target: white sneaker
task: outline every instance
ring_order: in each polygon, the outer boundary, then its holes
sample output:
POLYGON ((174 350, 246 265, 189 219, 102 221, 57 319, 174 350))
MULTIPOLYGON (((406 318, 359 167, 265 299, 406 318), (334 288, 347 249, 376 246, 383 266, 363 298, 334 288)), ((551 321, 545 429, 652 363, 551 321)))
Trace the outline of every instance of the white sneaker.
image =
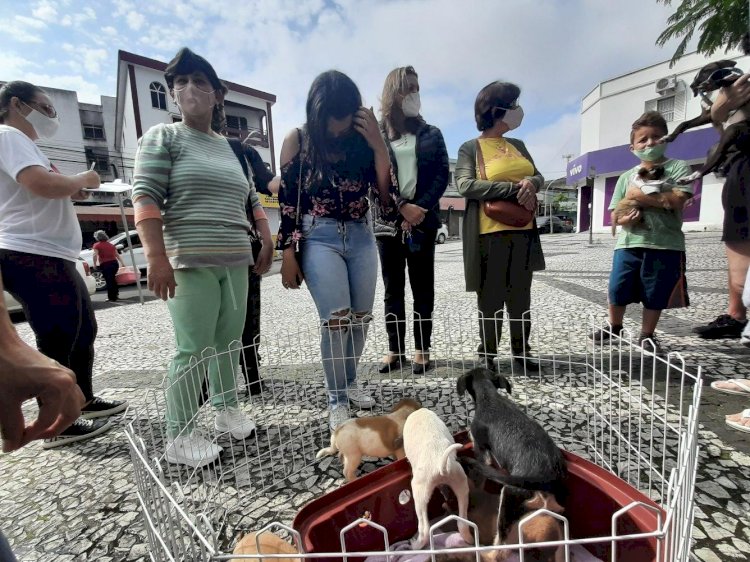
POLYGON ((329 426, 332 432, 340 425, 349 420, 350 418, 349 410, 347 406, 342 404, 338 404, 330 409, 329 416, 329 426))
POLYGON ((198 432, 194 431, 186 435, 179 436, 167 444, 165 457, 168 462, 174 464, 184 464, 195 468, 199 468, 212 463, 216 461, 223 449, 219 446, 209 441, 198 432))
POLYGON ((256 426, 252 419, 243 412, 237 407, 229 407, 224 410, 217 412, 215 423, 216 430, 222 432, 230 432, 233 438, 240 440, 247 439, 255 430, 256 426))
POLYGON ((356 386, 351 386, 346 393, 351 404, 359 408, 372 409, 376 404, 375 399, 370 395, 364 392, 356 386))

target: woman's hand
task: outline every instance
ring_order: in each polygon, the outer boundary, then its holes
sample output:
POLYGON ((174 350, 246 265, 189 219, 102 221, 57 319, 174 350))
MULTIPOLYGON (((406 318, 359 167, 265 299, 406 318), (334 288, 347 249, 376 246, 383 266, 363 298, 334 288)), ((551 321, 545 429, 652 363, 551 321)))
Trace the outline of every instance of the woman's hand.
POLYGON ((406 203, 400 207, 399 211, 401 214, 410 224, 415 226, 421 224, 425 217, 426 209, 423 208, 415 204, 410 203, 406 203))
POLYGON ((258 275, 262 275, 269 271, 273 260, 273 248, 272 244, 263 243, 262 247, 254 266, 253 270, 258 275))
POLYGON ((284 250, 281 269, 282 285, 288 289, 298 289, 304 279, 302 272, 295 255, 294 248, 290 246, 284 250))
POLYGON ((385 150, 387 154, 387 148, 384 140, 382 136, 373 110, 361 106, 360 109, 354 114, 353 121, 355 130, 361 134, 365 139, 370 147, 376 152, 385 150))
POLYGON ((537 205, 536 190, 533 183, 529 179, 524 179, 517 184, 518 190, 517 197, 518 203, 528 210, 533 211, 537 205))
POLYGON ((155 259, 149 260, 147 271, 147 287, 159 298, 165 301, 169 298, 174 298, 175 293, 176 283, 173 269, 166 255, 155 259))

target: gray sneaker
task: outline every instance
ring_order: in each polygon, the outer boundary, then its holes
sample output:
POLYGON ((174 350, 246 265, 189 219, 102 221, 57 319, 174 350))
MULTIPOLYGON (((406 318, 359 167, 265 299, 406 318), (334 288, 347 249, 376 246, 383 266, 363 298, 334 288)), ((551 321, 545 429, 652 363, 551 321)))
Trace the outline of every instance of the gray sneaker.
POLYGON ((640 347, 648 354, 652 354, 658 357, 663 357, 667 355, 667 353, 662 346, 661 343, 655 334, 645 334, 641 333, 639 340, 640 347))
POLYGON ((339 404, 331 407, 329 415, 329 426, 332 432, 340 425, 350 419, 350 413, 347 405, 339 404))

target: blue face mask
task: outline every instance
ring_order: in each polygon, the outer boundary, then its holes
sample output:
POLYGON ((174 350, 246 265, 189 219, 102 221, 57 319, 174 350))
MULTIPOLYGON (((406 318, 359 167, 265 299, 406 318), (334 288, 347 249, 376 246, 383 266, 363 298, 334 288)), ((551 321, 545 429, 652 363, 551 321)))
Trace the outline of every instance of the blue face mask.
POLYGON ((637 157, 642 161, 648 161, 650 162, 657 161, 663 158, 665 153, 666 148, 666 144, 658 144, 651 147, 646 148, 642 150, 633 150, 633 154, 637 157))

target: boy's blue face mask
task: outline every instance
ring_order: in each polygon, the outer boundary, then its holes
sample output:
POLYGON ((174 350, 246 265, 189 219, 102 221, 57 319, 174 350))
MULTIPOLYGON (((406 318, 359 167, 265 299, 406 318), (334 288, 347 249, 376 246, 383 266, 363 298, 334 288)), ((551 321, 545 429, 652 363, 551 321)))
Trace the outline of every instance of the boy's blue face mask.
POLYGON ((659 144, 646 148, 642 150, 633 150, 633 154, 637 157, 642 161, 648 161, 650 162, 659 160, 663 158, 665 153, 666 148, 666 144, 659 144))

